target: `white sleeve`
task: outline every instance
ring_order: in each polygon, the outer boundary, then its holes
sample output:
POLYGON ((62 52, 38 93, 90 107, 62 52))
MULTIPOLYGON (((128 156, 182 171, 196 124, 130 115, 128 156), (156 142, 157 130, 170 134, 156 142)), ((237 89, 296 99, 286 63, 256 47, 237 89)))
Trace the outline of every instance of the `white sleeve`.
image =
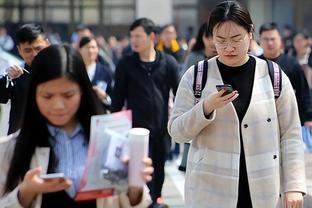
POLYGON ((18 199, 18 195, 19 187, 16 187, 13 191, 4 196, 0 198, 0 207, 3 208, 23 208, 18 199))
POLYGON ((201 131, 215 119, 216 111, 213 111, 210 117, 208 118, 205 117, 203 106, 203 99, 194 105, 195 99, 193 90, 194 74, 194 66, 191 66, 182 78, 180 83, 176 94, 172 113, 169 120, 168 125, 168 131, 171 136, 176 142, 181 143, 187 142, 198 135, 201 131))

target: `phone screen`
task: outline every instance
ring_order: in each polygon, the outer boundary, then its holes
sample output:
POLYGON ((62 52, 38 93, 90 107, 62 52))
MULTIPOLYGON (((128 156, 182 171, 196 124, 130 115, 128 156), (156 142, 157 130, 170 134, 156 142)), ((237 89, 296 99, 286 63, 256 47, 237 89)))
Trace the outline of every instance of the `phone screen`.
POLYGON ((217 90, 220 91, 223 89, 226 91, 221 95, 224 96, 229 94, 234 91, 233 90, 233 89, 231 85, 229 84, 225 84, 223 85, 216 85, 217 90))

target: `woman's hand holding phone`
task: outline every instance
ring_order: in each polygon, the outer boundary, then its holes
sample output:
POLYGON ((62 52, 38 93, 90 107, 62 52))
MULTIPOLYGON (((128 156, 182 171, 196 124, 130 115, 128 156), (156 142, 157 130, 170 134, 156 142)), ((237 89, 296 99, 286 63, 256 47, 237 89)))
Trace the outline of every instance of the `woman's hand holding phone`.
POLYGON ((215 110, 222 107, 236 99, 239 95, 237 91, 233 90, 230 90, 233 88, 229 85, 217 85, 218 92, 214 92, 207 97, 204 101, 203 107, 204 109, 204 114, 207 115, 208 115, 215 110))
POLYGON ((227 95, 234 91, 231 85, 229 84, 225 84, 221 85, 216 85, 216 87, 217 91, 221 91, 223 89, 226 91, 221 95, 223 96, 227 95))
POLYGON ((18 196, 20 203, 23 207, 28 207, 34 199, 38 194, 54 192, 60 191, 66 189, 71 186, 72 182, 70 180, 66 179, 63 177, 57 177, 55 178, 51 177, 48 179, 42 179, 40 176, 41 171, 42 171, 40 167, 37 167, 26 172, 25 176, 22 183, 19 186, 19 192, 18 196))

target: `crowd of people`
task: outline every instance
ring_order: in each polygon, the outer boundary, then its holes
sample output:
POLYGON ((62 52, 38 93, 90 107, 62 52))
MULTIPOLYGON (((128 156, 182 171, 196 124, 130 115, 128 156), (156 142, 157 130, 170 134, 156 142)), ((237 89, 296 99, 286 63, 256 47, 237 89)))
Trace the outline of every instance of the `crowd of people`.
MULTIPOLYGON (((185 143, 183 154, 188 154, 186 165, 179 170, 186 171, 185 184, 185 207, 256 207, 287 207, 298 208, 303 206, 303 197, 306 193, 304 159, 304 141, 308 144, 312 122, 312 69, 311 38, 305 29, 286 36, 275 22, 261 24, 257 40, 254 26, 248 11, 234 0, 219 3, 212 11, 208 20, 201 25, 196 36, 187 41, 187 47, 179 38, 174 23, 158 27, 148 18, 138 18, 129 26, 129 39, 126 35, 118 42, 113 35, 106 40, 103 35, 95 35, 86 25, 79 25, 71 37, 71 44, 60 43, 59 37, 52 41, 41 25, 33 23, 25 24, 18 28, 14 38, 18 52, 25 63, 8 66, 0 76, 0 103, 11 102, 7 136, 0 138, 0 207, 133 207, 167 208, 161 193, 165 177, 165 162, 180 154, 179 144, 185 143), (125 109, 132 110, 132 127, 144 127, 150 131, 149 154, 143 161, 142 177, 148 187, 129 187, 127 193, 107 198, 77 203, 74 198, 86 159, 89 139, 91 116, 117 112, 125 109), (280 70, 279 93, 276 97, 268 68, 271 61, 277 63, 280 70), (200 99, 196 101, 194 96, 198 78, 202 76, 198 62, 204 60, 205 80, 200 99), (66 179, 42 180, 40 174, 63 172, 66 179), (217 91, 216 85, 229 84, 234 90, 226 94, 224 90, 217 91), (64 151, 59 151, 65 139, 71 141, 64 151), (65 162, 70 157, 79 159, 65 162)), ((4 27, 0 27, 0 50, 11 51, 14 44, 13 39, 8 36, 4 27)))

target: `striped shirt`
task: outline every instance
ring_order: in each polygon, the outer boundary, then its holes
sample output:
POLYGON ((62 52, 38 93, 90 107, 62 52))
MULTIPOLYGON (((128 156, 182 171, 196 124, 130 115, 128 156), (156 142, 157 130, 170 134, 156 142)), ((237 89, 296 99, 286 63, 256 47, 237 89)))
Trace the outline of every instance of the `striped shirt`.
POLYGON ((83 173, 87 156, 88 145, 85 139, 85 134, 80 124, 78 124, 73 132, 69 135, 62 129, 48 124, 48 129, 51 135, 50 142, 56 156, 58 163, 56 168, 56 172, 64 173, 65 178, 69 179, 73 182, 72 186, 65 190, 70 197, 74 198, 79 188, 80 183, 83 173))

